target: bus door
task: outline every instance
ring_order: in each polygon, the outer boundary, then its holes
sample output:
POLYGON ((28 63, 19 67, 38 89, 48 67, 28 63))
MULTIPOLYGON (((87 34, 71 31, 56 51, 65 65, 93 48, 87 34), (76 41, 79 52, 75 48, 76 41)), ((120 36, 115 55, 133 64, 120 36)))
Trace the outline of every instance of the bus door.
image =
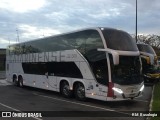
POLYGON ((89 63, 94 75, 96 80, 94 90, 96 95, 100 97, 105 98, 107 95, 109 80, 108 66, 106 57, 106 53, 104 52, 97 51, 95 48, 94 50, 92 50, 87 53, 86 52, 86 57, 89 63))
POLYGON ((94 75, 95 73, 96 83, 95 88, 98 96, 102 96, 100 97, 104 98, 102 97, 107 96, 108 85, 109 83, 108 84, 109 80, 108 75, 107 60, 105 59, 97 61, 96 61, 93 66, 95 66, 91 68, 93 68, 94 75))

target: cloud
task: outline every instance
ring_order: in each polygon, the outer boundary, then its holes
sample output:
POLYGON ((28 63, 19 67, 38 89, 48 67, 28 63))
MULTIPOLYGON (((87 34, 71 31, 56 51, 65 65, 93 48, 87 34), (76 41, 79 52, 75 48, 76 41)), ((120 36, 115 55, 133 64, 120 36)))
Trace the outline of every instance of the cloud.
POLYGON ((2 38, 0 38, 0 44, 4 44, 8 43, 9 45, 9 40, 6 40, 2 38))
POLYGON ((67 15, 65 11, 56 11, 54 12, 45 14, 44 16, 48 19, 49 19, 57 23, 58 25, 58 23, 61 24, 63 20, 63 23, 67 18, 68 20, 70 16, 68 14, 67 15))
POLYGON ((14 12, 23 13, 33 10, 35 10, 39 9, 45 5, 46 4, 46 0, 1 0, 0 4, 0 8, 2 9, 6 9, 6 10, 14 12))
MULTIPOLYGON (((26 41, 45 36, 48 36, 56 34, 63 33, 79 29, 91 27, 109 27, 121 29, 130 33, 133 34, 135 33, 135 18, 136 20, 135 11, 135 0, 77 0, 67 0, 63 1, 59 0, 1 0, 0 5, 0 28, 1 34, 0 32, 0 37, 7 41, 8 37, 11 41, 16 41, 17 38, 16 29, 18 29, 20 38, 20 42, 26 41)), ((160 9, 160 4, 159 0, 138 0, 138 33, 155 34, 160 34, 159 30, 160 22, 159 23, 160 15, 159 13, 160 9)))
POLYGON ((17 41, 12 41, 1 38, 0 39, 0 47, 2 48, 6 48, 6 46, 8 46, 10 44, 15 44, 16 42, 17 41))
POLYGON ((20 37, 25 38, 27 40, 28 39, 33 40, 31 39, 39 38, 47 36, 56 35, 54 34, 59 34, 60 32, 60 31, 49 28, 48 27, 42 28, 34 26, 26 25, 27 24, 22 24, 18 26, 18 30, 22 32, 20 37))
POLYGON ((105 10, 106 9, 100 10, 94 13, 88 14, 88 16, 92 17, 94 19, 102 19, 109 18, 109 19, 113 17, 118 17, 120 14, 120 10, 116 8, 111 8, 113 9, 105 10))
POLYGON ((16 43, 16 41, 4 40, 6 39, 0 38, 0 44, 10 44, 8 43, 12 44, 16 43))

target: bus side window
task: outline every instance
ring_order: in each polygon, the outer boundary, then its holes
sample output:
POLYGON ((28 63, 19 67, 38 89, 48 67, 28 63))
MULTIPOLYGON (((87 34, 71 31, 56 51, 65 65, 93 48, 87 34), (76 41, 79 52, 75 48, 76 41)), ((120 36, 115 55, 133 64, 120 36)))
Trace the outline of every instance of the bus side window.
POLYGON ((108 68, 106 56, 105 52, 101 52, 97 51, 97 48, 104 48, 101 38, 98 32, 96 31, 92 31, 91 33, 91 30, 88 34, 88 38, 86 39, 85 46, 86 47, 84 56, 85 56, 89 63, 93 71, 95 77, 98 83, 102 84, 103 85, 108 86, 109 81, 108 72, 108 68))

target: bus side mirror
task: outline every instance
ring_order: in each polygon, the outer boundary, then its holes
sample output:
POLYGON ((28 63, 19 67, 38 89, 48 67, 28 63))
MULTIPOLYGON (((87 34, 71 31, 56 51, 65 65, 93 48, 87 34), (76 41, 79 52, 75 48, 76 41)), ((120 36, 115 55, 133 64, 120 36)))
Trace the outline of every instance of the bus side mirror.
POLYGON ((114 51, 116 50, 107 49, 109 48, 105 49, 98 48, 97 51, 101 51, 106 52, 112 54, 113 58, 113 61, 114 65, 118 65, 119 63, 119 56, 118 52, 114 51))

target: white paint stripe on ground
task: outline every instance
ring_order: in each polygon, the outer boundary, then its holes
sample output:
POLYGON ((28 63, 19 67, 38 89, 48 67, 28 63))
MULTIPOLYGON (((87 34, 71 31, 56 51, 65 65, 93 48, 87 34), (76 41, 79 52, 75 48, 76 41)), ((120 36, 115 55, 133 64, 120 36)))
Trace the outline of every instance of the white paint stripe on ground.
POLYGON ((101 107, 90 105, 81 103, 75 102, 70 101, 58 98, 56 98, 48 96, 42 95, 36 93, 32 93, 35 95, 47 98, 52 99, 59 101, 61 101, 65 102, 79 105, 84 106, 85 106, 98 109, 108 111, 110 111, 123 114, 130 115, 131 115, 131 114, 123 112, 117 111, 118 110, 109 109, 101 107))
POLYGON ((0 80, 0 86, 2 86, 13 85, 7 81, 6 80, 5 78, 4 80, 0 80))
POLYGON ((134 99, 134 101, 137 101, 144 102, 148 103, 150 101, 144 100, 134 99))
MULTIPOLYGON (((23 113, 23 112, 19 110, 9 106, 2 103, 0 103, 0 105, 10 109, 15 111, 23 113)), ((31 117, 37 120, 44 120, 36 117, 35 117, 31 117)))
POLYGON ((2 103, 0 103, 0 105, 1 105, 12 110, 19 112, 22 112, 20 110, 13 108, 2 103))

